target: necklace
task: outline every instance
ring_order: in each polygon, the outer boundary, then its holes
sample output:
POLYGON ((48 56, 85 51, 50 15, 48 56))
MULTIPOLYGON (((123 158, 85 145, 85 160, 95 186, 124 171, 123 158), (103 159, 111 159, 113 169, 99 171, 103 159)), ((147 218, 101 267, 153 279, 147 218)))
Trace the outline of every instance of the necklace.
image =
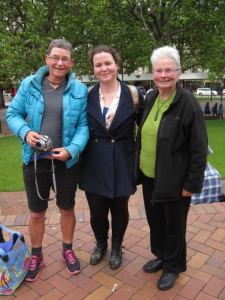
POLYGON ((160 110, 166 102, 167 102, 168 98, 164 101, 162 105, 159 107, 159 97, 158 99, 158 108, 154 118, 154 121, 157 121, 159 112, 160 110))
POLYGON ((157 121, 159 112, 160 110, 171 96, 175 91, 173 91, 166 100, 164 100, 162 104, 161 105, 160 107, 159 105, 159 101, 160 97, 158 94, 158 106, 157 111, 154 118, 154 121, 157 121))
POLYGON ((50 81, 46 76, 47 81, 52 84, 55 85, 61 85, 61 84, 66 82, 68 80, 63 81, 59 83, 57 83, 50 81))

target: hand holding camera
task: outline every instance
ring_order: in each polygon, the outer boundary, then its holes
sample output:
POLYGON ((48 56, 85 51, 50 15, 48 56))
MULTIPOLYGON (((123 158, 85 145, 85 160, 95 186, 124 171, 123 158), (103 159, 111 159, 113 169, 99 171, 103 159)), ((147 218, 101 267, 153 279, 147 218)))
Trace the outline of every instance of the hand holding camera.
POLYGON ((26 141, 30 146, 40 150, 48 151, 48 150, 52 149, 52 142, 50 138, 48 136, 44 135, 39 135, 37 132, 33 131, 29 131, 26 136, 26 141))
POLYGON ((52 149, 52 143, 50 138, 44 135, 41 135, 34 131, 29 131, 26 136, 26 142, 31 146, 36 149, 43 150, 48 154, 46 157, 46 155, 42 154, 46 159, 49 154, 50 155, 51 153, 51 158, 63 161, 65 161, 71 158, 70 153, 64 148, 56 148, 52 149))
POLYGON ((36 144, 35 148, 39 150, 47 151, 53 148, 52 145, 52 140, 46 135, 40 135, 40 139, 36 142, 36 144))

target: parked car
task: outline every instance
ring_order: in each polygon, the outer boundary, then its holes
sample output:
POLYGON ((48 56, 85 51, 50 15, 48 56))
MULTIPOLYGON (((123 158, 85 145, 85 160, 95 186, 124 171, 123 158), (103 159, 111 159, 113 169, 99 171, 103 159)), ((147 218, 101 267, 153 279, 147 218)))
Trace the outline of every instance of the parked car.
POLYGON ((223 89, 222 94, 223 95, 225 95, 225 89, 223 89))
POLYGON ((199 96, 211 96, 211 92, 213 96, 217 96, 218 94, 218 92, 214 90, 211 91, 211 88, 198 88, 197 91, 196 95, 197 94, 199 96))
POLYGON ((3 93, 4 97, 9 98, 11 98, 11 93, 3 91, 3 93))

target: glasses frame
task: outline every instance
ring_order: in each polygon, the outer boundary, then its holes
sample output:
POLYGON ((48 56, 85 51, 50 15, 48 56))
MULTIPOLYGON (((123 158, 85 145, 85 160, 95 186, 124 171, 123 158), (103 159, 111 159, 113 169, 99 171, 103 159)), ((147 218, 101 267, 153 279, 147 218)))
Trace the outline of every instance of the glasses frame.
POLYGON ((65 58, 61 58, 49 56, 49 57, 53 62, 57 63, 61 60, 63 64, 68 64, 73 60, 65 58))
POLYGON ((172 69, 174 70, 170 69, 166 70, 167 69, 159 70, 154 70, 153 68, 153 73, 157 75, 161 75, 163 72, 167 75, 169 75, 176 72, 177 71, 181 69, 179 68, 175 69, 172 69))

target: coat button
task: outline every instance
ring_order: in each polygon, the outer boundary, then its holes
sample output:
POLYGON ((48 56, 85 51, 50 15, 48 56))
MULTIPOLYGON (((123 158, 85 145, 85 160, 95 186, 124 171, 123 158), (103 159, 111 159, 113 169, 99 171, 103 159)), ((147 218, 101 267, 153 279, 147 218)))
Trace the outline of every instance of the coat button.
POLYGON ((111 139, 111 143, 115 143, 115 140, 113 139, 111 139))
POLYGON ((98 141, 98 139, 95 139, 96 144, 98 141))

